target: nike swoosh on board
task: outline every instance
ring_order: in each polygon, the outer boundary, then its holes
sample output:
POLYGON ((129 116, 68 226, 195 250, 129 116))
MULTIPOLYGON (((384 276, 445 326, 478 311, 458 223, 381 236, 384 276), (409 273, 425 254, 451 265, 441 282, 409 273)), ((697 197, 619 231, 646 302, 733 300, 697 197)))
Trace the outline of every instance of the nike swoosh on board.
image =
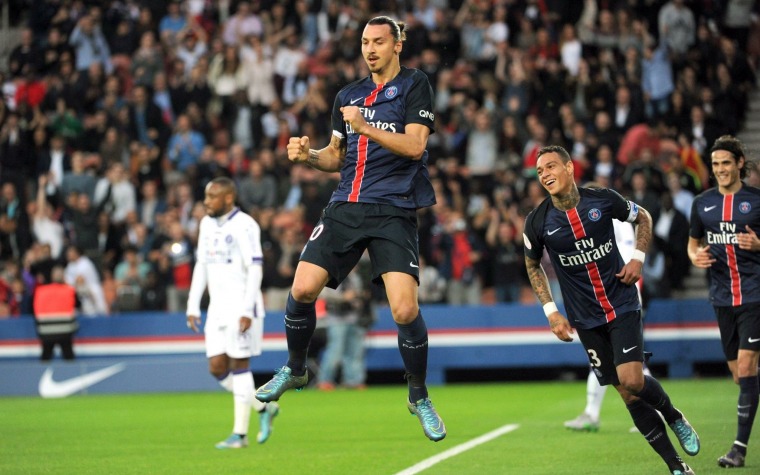
POLYGON ((46 398, 63 398, 81 391, 122 371, 126 368, 126 364, 122 363, 117 364, 89 373, 71 378, 63 381, 53 381, 53 368, 47 368, 41 378, 38 386, 38 390, 41 397, 46 398))

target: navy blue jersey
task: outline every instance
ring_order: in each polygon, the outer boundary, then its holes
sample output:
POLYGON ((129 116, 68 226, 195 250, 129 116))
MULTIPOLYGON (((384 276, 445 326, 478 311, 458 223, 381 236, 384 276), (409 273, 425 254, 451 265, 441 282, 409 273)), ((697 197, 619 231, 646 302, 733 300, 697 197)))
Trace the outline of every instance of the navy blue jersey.
POLYGON ((710 245, 710 253, 716 260, 709 269, 710 277, 710 298, 714 306, 737 306, 747 303, 760 302, 760 253, 740 249, 737 240, 737 233, 746 232, 747 224, 754 232, 760 232, 760 189, 744 185, 736 194, 722 195, 715 187, 700 194, 694 199, 691 212, 690 237, 701 240, 704 238, 704 244, 710 245))
POLYGON ((579 189, 580 200, 577 206, 567 211, 561 211, 554 207, 550 198, 545 199, 526 219, 524 240, 526 257, 540 261, 545 247, 558 278, 568 319, 574 328, 590 329, 612 321, 619 315, 641 309, 636 287, 624 284, 615 275, 623 268, 624 263, 617 246, 612 219, 634 222, 638 214, 638 206, 610 189, 579 189))
POLYGON ((418 161, 396 155, 366 137, 354 132, 348 123, 344 122, 340 108, 349 105, 360 106, 363 117, 371 126, 394 133, 404 133, 406 124, 415 123, 427 126, 434 133, 433 92, 426 75, 419 70, 402 67, 400 73, 387 84, 375 84, 370 77, 365 77, 346 86, 337 93, 332 112, 333 134, 348 140, 345 161, 340 171, 341 180, 330 201, 341 201, 388 204, 404 208, 417 209, 435 204, 435 197, 427 169, 428 151, 418 161))

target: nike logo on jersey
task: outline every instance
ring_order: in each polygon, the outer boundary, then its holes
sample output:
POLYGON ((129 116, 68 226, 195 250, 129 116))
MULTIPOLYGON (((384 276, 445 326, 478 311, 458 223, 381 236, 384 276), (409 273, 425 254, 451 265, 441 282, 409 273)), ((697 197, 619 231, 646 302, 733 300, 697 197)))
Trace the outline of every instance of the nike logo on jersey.
POLYGON ((363 98, 361 97, 359 98, 357 98, 350 101, 351 106, 352 105, 361 100, 363 100, 363 98))
POLYGON ((708 212, 717 207, 717 205, 712 205, 714 206, 708 206, 710 207, 705 206, 704 208, 704 212, 708 212))
POLYGON ((284 319, 287 321, 297 322, 301 322, 306 320, 306 318, 296 319, 291 318, 287 315, 285 315, 284 319))
POLYGON ((62 381, 53 381, 53 368, 47 368, 41 378, 38 386, 38 390, 41 397, 46 398, 63 398, 81 391, 124 370, 126 366, 123 362, 115 365, 62 381))
POLYGON ((749 343, 755 343, 759 341, 760 341, 760 338, 755 338, 749 337, 748 340, 749 343))
POLYGON ((419 268, 419 266, 414 264, 413 262, 410 262, 410 267, 415 268, 419 268))
POLYGON ((628 353, 634 349, 638 347, 636 346, 629 348, 625 348, 623 349, 623 353, 627 354, 628 353))
POLYGON ((557 232, 562 228, 560 227, 558 228, 557 228, 551 231, 547 231, 547 235, 552 235, 557 232))

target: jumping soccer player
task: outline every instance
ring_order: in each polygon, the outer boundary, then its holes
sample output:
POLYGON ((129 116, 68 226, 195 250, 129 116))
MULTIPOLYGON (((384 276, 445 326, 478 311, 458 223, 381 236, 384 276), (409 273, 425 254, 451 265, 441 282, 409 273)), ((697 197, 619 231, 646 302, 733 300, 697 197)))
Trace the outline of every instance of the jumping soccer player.
POLYGON ((426 75, 419 70, 402 67, 399 58, 405 38, 404 24, 384 16, 371 19, 364 28, 361 40, 361 52, 371 74, 346 86, 337 93, 332 112, 332 139, 324 149, 311 149, 309 137, 292 137, 287 147, 289 160, 328 172, 340 171, 341 180, 302 253, 286 305, 285 325, 289 354, 287 364, 277 371, 273 379, 258 389, 256 396, 261 401, 276 401, 287 389, 304 387, 310 378, 306 365, 307 350, 315 327, 315 300, 325 286, 336 288, 355 266, 365 249, 370 253, 373 281, 384 284, 394 320, 398 328, 398 345, 405 367, 409 390, 407 404, 409 411, 417 416, 427 437, 436 442, 447 436, 444 424, 431 403, 425 383, 428 352, 428 332, 418 306, 419 259, 416 209, 435 204, 434 192, 428 176, 426 147, 428 136, 434 131, 433 92, 426 75))

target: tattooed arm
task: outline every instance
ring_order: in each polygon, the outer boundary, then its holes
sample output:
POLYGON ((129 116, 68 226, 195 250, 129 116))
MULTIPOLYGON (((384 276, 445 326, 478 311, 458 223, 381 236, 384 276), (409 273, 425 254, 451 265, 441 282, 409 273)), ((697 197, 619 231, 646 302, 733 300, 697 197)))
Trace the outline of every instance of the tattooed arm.
MULTIPOLYGON (((526 256, 525 260, 528 276, 533 289, 542 306, 553 302, 548 279, 539 261, 526 256)), ((558 311, 554 311, 547 316, 552 331, 559 340, 569 342, 574 340, 570 335, 574 332, 567 319, 558 311)))
POLYGON ((330 143, 325 148, 318 150, 309 148, 310 144, 309 138, 305 136, 301 137, 291 137, 287 146, 288 159, 295 163, 304 163, 318 170, 328 172, 334 172, 339 171, 345 161, 346 149, 346 140, 332 134, 330 143))
MULTIPOLYGON (((640 251, 640 253, 646 253, 649 247, 652 236, 652 218, 650 214, 646 209, 640 207, 637 216, 633 223, 636 227, 636 251, 640 251)), ((635 252, 634 256, 616 275, 625 285, 634 285, 641 277, 643 265, 643 261, 637 258, 639 252, 635 252)))

